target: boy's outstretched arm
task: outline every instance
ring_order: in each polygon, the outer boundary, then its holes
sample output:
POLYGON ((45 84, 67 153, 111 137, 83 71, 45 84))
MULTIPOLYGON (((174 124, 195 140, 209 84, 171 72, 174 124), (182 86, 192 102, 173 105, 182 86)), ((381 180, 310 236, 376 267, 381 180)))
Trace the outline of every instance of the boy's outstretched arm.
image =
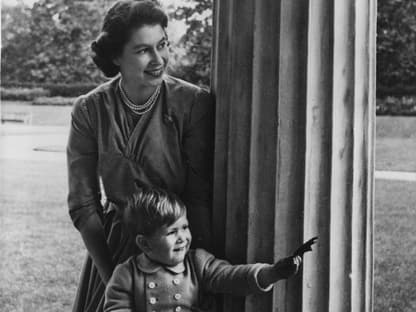
POLYGON ((282 259, 273 265, 266 266, 261 269, 258 274, 258 282, 260 287, 265 288, 281 279, 286 279, 293 275, 297 273, 301 265, 302 261, 302 257, 304 253, 308 251, 312 251, 312 246, 316 241, 318 237, 314 237, 303 244, 296 250, 292 256, 282 259))
POLYGON ((293 275, 297 273, 301 264, 302 260, 301 256, 292 256, 280 260, 276 263, 272 265, 266 266, 261 269, 258 274, 258 282, 260 287, 265 288, 278 281, 282 279, 286 279, 293 275))

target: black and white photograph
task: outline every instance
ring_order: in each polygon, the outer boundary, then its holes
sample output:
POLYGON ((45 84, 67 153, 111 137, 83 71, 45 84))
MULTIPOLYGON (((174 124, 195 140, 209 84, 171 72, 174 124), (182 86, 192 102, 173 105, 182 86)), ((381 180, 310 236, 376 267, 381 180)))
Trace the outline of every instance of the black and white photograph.
POLYGON ((0 143, 0 312, 416 312, 416 18, 416 1, 410 0, 1 0, 0 143))

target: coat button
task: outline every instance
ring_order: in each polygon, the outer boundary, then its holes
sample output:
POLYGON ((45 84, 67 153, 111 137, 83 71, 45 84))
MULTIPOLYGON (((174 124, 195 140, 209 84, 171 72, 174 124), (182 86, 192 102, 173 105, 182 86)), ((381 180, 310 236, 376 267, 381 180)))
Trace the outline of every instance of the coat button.
POLYGON ((154 282, 150 282, 148 285, 149 288, 152 289, 156 287, 156 284, 154 282))
POLYGON ((181 294, 178 293, 174 295, 174 299, 177 300, 179 300, 181 298, 181 294))
POLYGON ((165 122, 167 122, 172 123, 173 121, 173 119, 171 115, 165 114, 164 117, 165 122))
POLYGON ((157 301, 155 297, 151 297, 149 300, 150 304, 152 304, 152 305, 156 303, 156 301, 157 301))
POLYGON ((179 312, 183 309, 179 306, 178 306, 175 308, 175 312, 179 312))
POLYGON ((179 285, 179 281, 180 282, 178 278, 174 278, 176 279, 173 279, 173 284, 178 285, 179 285))

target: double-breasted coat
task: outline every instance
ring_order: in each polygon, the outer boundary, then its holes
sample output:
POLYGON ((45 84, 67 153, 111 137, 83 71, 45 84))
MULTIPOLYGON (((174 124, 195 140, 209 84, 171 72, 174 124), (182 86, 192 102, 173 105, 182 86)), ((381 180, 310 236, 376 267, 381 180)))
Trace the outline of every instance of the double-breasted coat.
POLYGON ((117 266, 112 277, 109 282, 106 291, 105 312, 117 311, 146 312, 170 312, 209 311, 211 302, 209 294, 224 293, 239 295, 244 295, 262 292, 270 290, 272 286, 263 289, 257 282, 257 275, 261 268, 267 264, 256 264, 232 265, 227 261, 218 259, 208 252, 202 249, 198 249, 189 251, 183 263, 173 267, 166 267, 154 262, 144 254, 131 257, 125 262, 117 266))

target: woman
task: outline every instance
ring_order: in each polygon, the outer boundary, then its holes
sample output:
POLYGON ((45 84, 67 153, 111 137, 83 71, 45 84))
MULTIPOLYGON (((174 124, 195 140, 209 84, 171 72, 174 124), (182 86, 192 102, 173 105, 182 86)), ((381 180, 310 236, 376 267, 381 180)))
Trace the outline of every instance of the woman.
POLYGON ((104 290, 116 264, 122 262, 135 252, 134 243, 121 225, 118 213, 127 197, 144 186, 157 186, 177 193, 189 208, 190 226, 196 234, 195 246, 211 249, 211 183, 214 119, 212 99, 208 93, 195 86, 165 74, 169 59, 168 40, 166 33, 167 17, 159 6, 150 1, 125 0, 115 3, 106 14, 101 33, 92 45, 94 63, 109 77, 115 77, 76 101, 72 115, 72 121, 67 151, 69 183, 69 212, 75 226, 80 232, 89 254, 83 270, 80 284, 73 311, 102 311, 104 290), (106 198, 102 206, 101 189, 106 198))

